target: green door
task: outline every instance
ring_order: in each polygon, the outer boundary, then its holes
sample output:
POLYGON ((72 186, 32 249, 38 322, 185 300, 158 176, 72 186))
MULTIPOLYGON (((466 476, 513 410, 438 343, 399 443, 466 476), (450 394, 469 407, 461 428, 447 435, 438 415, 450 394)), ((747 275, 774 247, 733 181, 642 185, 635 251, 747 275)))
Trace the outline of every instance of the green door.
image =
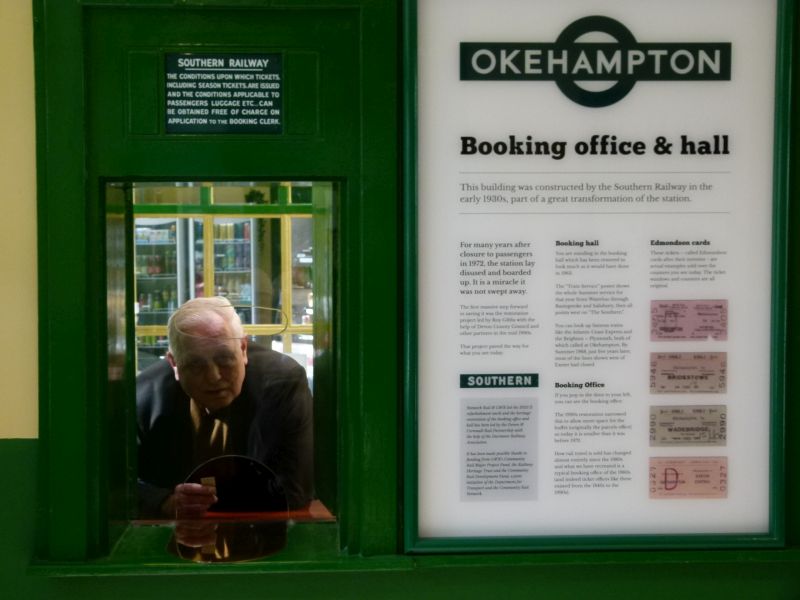
MULTIPOLYGON (((141 339, 161 340, 142 318, 143 279, 139 274, 141 248, 133 235, 168 212, 172 222, 196 232, 205 218, 207 240, 223 237, 227 222, 253 222, 253 234, 266 228, 280 238, 279 218, 313 218, 315 305, 315 357, 315 494, 335 515, 338 511, 339 399, 347 393, 337 387, 337 359, 349 344, 337 315, 344 296, 334 274, 344 267, 338 248, 351 246, 347 223, 353 223, 361 197, 362 169, 361 93, 358 10, 336 9, 310 10, 90 7, 85 12, 87 236, 89 260, 105 254, 104 268, 88 270, 89 332, 109 343, 93 345, 88 385, 98 403, 89 403, 90 419, 100 424, 88 443, 89 469, 96 469, 98 494, 87 497, 97 513, 122 522, 135 514, 135 426, 133 412, 136 366, 135 351, 141 339), (207 198, 216 191, 219 198, 236 186, 247 192, 266 190, 267 207, 207 198), (198 188, 197 202, 166 193, 162 199, 138 202, 150 188, 168 190, 177 185, 184 198, 198 188), (287 181, 297 190, 333 190, 333 194, 313 192, 293 203, 280 194, 287 181)), ((101 548, 117 536, 102 523, 90 535, 90 546, 101 548)), ((250 322, 246 327, 269 333, 270 324, 250 322)), ((213 240, 206 267, 213 259, 213 240)))

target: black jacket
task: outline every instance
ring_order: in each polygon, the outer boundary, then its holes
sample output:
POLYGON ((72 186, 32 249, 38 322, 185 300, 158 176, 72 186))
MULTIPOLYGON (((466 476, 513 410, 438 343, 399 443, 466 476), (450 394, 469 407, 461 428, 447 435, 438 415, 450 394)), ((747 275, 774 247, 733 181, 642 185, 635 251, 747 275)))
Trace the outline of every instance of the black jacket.
MULTIPOLYGON (((252 344, 247 349, 248 361, 241 393, 225 410, 229 411, 229 433, 233 446, 231 453, 245 455, 261 461, 276 473, 287 494, 289 506, 295 508, 307 505, 313 497, 313 407, 305 370, 291 358, 275 351, 252 344)), ((137 378, 138 471, 140 517, 159 516, 159 507, 177 484, 183 482, 194 468, 190 400, 175 379, 171 366, 165 359, 144 370, 137 378)))

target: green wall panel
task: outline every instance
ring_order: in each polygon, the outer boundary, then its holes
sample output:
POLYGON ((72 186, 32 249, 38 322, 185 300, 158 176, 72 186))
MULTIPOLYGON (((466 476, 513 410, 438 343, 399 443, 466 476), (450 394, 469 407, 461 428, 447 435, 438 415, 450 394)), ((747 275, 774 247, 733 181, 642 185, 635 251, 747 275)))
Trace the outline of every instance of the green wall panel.
POLYGON ((503 599, 528 598, 567 598, 618 599, 646 597, 655 600, 684 595, 689 598, 796 599, 800 593, 800 574, 784 552, 776 552, 744 568, 726 559, 735 558, 737 552, 693 554, 698 560, 690 564, 675 553, 671 563, 653 565, 646 554, 596 557, 587 554, 584 565, 564 562, 558 555, 542 560, 542 556, 451 557, 435 560, 393 561, 387 557, 373 560, 377 570, 217 575, 212 567, 188 575, 91 577, 87 576, 53 577, 43 570, 29 567, 34 553, 37 440, 0 440, 0 470, 13 487, 0 514, 0 589, 14 591, 14 596, 28 599, 129 599, 172 600, 196 595, 231 600, 250 598, 374 598, 391 599, 455 597, 461 599, 481 599, 502 595, 503 599))

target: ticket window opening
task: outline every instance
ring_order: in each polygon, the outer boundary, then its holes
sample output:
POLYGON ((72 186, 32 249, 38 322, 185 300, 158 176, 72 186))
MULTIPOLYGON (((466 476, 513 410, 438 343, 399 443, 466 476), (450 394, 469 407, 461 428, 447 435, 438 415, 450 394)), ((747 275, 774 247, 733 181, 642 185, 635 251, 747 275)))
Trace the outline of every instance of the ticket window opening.
MULTIPOLYGON (((266 465, 284 489, 295 518, 332 519, 328 503, 321 502, 312 477, 315 468, 326 468, 314 461, 314 420, 330 412, 333 382, 331 361, 333 244, 332 209, 338 184, 330 181, 236 181, 228 182, 116 182, 107 184, 107 198, 126 196, 131 209, 128 272, 125 276, 108 271, 109 299, 125 296, 114 290, 114 282, 129 282, 132 325, 127 333, 132 339, 137 405, 150 395, 150 409, 178 389, 168 363, 168 320, 187 301, 203 298, 230 304, 247 342, 248 365, 237 404, 259 400, 252 393, 255 376, 270 378, 270 394, 284 394, 289 387, 272 381, 289 375, 277 364, 285 365, 293 374, 302 373, 303 382, 292 380, 297 406, 291 414, 276 408, 272 420, 293 431, 289 434, 263 422, 258 432, 231 408, 229 420, 220 419, 223 439, 199 442, 201 425, 194 411, 201 403, 190 400, 187 413, 178 417, 194 434, 186 438, 186 447, 168 453, 183 457, 167 476, 157 449, 164 432, 154 430, 148 439, 138 422, 138 516, 147 518, 168 517, 153 513, 153 502, 142 502, 156 488, 169 489, 187 478, 199 463, 215 454, 247 455, 266 465), (251 443, 253 438, 280 438, 282 442, 251 443), (299 457, 291 465, 278 457, 287 454, 299 457), (306 513, 296 514, 296 510, 306 507, 313 500, 306 513), (153 442, 143 453, 145 438, 153 442)), ((171 444, 181 436, 175 431, 171 444)), ((259 505, 243 502, 251 509, 259 505)))

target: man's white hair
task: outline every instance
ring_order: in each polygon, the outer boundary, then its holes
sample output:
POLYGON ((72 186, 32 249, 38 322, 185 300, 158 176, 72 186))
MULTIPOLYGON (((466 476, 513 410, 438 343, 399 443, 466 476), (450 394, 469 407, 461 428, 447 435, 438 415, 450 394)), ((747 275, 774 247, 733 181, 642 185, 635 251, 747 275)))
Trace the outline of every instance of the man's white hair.
POLYGON ((201 297, 192 299, 186 302, 171 315, 168 322, 168 330, 169 350, 177 362, 184 349, 184 338, 193 335, 187 332, 193 329, 195 325, 206 321, 210 313, 218 315, 227 323, 234 339, 241 339, 245 336, 240 317, 228 299, 224 297, 201 297))

